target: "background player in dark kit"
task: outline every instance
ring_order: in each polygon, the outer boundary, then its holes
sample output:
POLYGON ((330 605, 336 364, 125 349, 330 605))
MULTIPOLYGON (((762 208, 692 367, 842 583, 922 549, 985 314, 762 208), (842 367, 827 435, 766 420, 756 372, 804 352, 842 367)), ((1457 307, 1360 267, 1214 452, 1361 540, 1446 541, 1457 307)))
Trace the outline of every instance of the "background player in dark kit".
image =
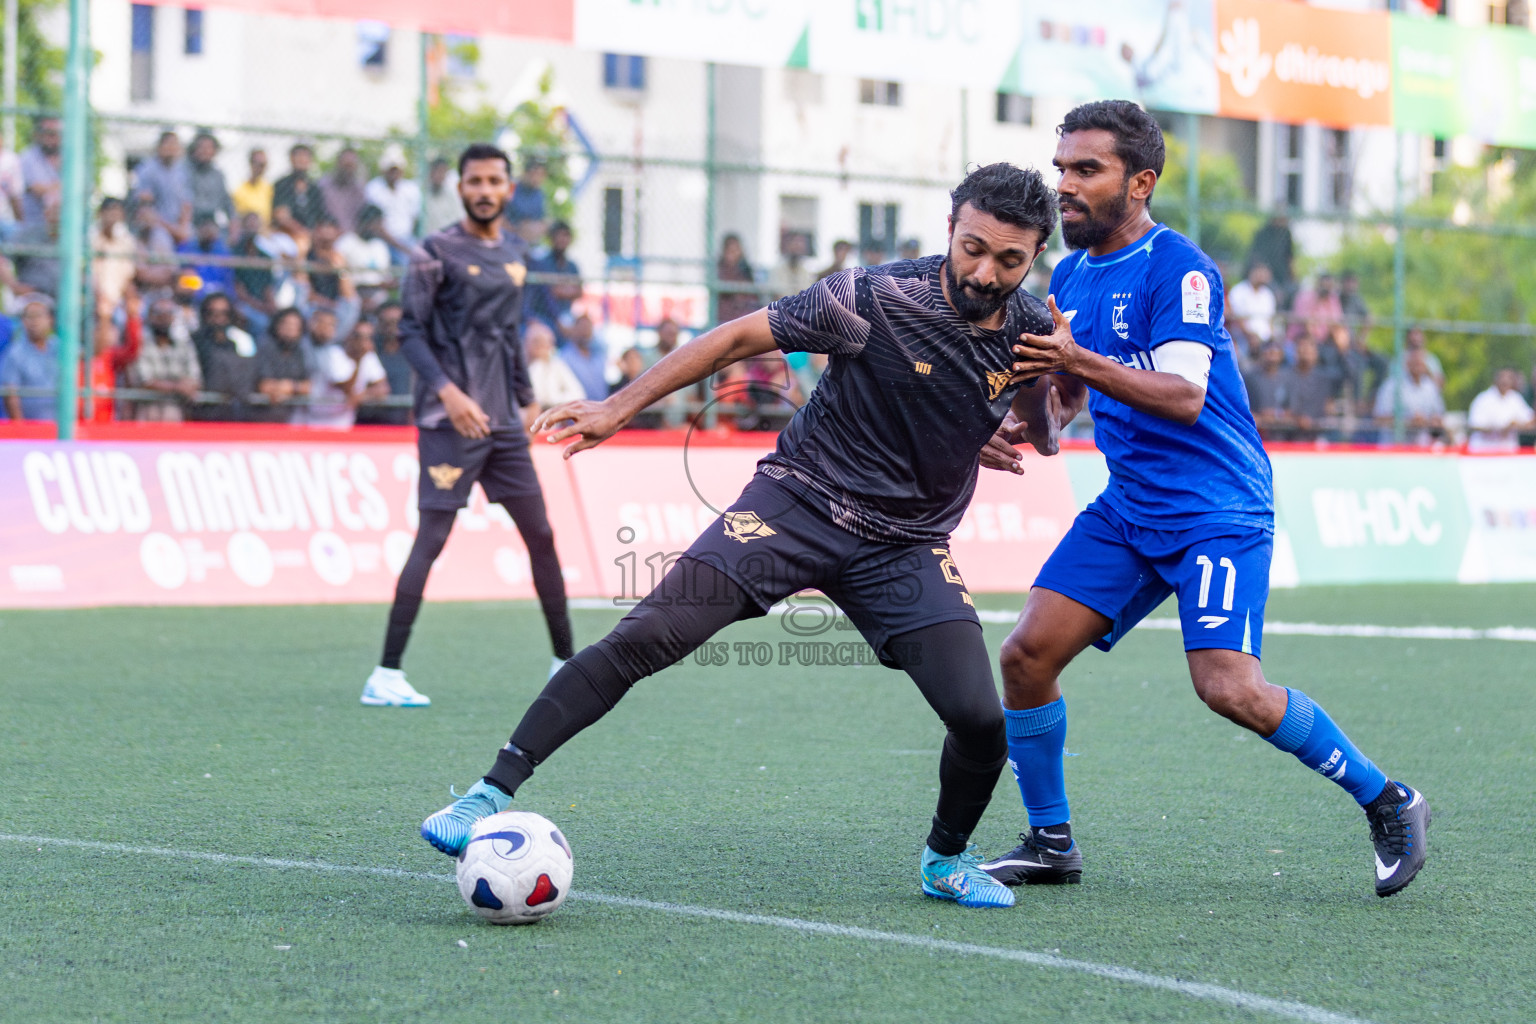
POLYGON ((981 871, 970 835, 987 805, 1006 754, 1002 716, 978 619, 946 543, 974 493, 979 453, 1013 405, 1018 418, 1046 425, 1032 443, 1054 452, 1053 419, 1039 413, 1050 386, 1025 388, 1011 370, 1011 346, 1023 332, 1048 328, 1045 308, 1019 287, 1055 226, 1055 197, 1038 173, 998 163, 975 170, 952 194, 949 255, 835 272, 808 290, 719 327, 672 353, 625 389, 603 402, 575 402, 548 410, 534 429, 565 423, 550 440, 578 437, 566 456, 601 443, 651 403, 736 361, 774 350, 827 353, 829 368, 735 504, 699 537, 654 590, 607 637, 580 652, 552 678, 483 779, 461 799, 423 822, 422 836, 444 853, 458 854, 477 820, 507 807, 513 793, 561 744, 609 711, 636 681, 676 662, 733 621, 764 615, 774 602, 808 587, 820 588, 844 611, 886 665, 906 670, 949 729, 939 765, 940 796, 921 864, 922 889, 928 895, 976 907, 1012 905, 1012 894, 981 871))
POLYGON ((464 220, 429 236, 413 254, 403 290, 402 349, 416 372, 415 417, 418 428, 420 521, 413 548, 401 573, 389 619, 382 659, 364 686, 362 704, 422 707, 430 702, 407 682, 399 664, 421 603, 427 577, 477 479, 489 500, 503 505, 514 520, 529 552, 533 579, 555 650, 551 673, 573 653, 564 584, 541 489, 530 456, 525 423, 537 412, 520 339, 527 257, 525 243, 504 228, 502 215, 512 189, 509 158, 494 146, 476 144, 461 154, 459 192, 467 214, 464 220))

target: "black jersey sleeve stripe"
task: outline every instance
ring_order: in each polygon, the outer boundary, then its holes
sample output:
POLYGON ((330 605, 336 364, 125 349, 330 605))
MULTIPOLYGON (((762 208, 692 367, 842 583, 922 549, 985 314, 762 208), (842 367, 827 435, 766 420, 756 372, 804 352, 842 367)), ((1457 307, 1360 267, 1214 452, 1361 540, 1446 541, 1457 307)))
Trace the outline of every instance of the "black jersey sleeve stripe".
POLYGON ((871 324, 857 313, 855 293, 855 278, 858 268, 851 268, 828 276, 799 294, 782 298, 769 305, 769 321, 776 347, 785 352, 804 352, 856 356, 861 353, 871 333, 871 324))

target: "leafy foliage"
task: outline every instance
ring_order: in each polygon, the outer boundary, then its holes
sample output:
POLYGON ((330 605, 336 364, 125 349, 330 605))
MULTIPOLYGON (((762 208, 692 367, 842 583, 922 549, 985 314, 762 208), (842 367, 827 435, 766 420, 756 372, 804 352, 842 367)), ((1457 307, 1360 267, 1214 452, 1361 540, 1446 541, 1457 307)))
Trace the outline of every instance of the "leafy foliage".
MULTIPOLYGON (((1252 237, 1262 222, 1258 213, 1229 208, 1244 206, 1252 202, 1245 190, 1241 170, 1230 154, 1201 151, 1199 159, 1201 211, 1199 217, 1201 248, 1225 269, 1230 268, 1233 274, 1239 274, 1252 237)), ((1184 203, 1188 168, 1188 148, 1184 141, 1170 134, 1166 136, 1167 157, 1164 170, 1153 197, 1152 211, 1156 219, 1187 235, 1190 219, 1184 203)))
MULTIPOLYGON (((18 104, 23 107, 43 108, 52 111, 61 110, 63 102, 63 74, 65 63, 65 49, 53 44, 40 28, 39 22, 46 12, 58 7, 63 0, 18 0, 18 47, 20 60, 17 71, 18 104)), ((0 39, 0 52, 3 52, 3 39, 0 39)))
MULTIPOLYGON (((1536 168, 1523 169, 1518 161, 1491 160, 1479 167, 1450 169, 1438 176, 1433 194, 1408 208, 1408 221, 1434 220, 1444 227, 1409 227, 1405 234, 1407 316, 1412 320, 1446 320, 1536 324, 1536 281, 1528 271, 1536 261, 1536 237, 1507 234, 1509 225, 1536 225, 1536 168), (1484 228, 1507 229, 1497 235, 1484 228)), ((1530 368, 1536 347, 1531 338, 1426 331, 1429 348, 1439 356, 1447 375, 1446 400, 1449 407, 1465 407, 1474 395, 1488 386, 1496 369, 1503 366, 1530 368)), ((1337 267, 1358 272, 1362 294, 1379 319, 1389 320, 1393 304, 1393 232, 1389 225, 1359 226, 1348 235, 1337 259, 1337 267)), ((1392 335, 1390 322, 1372 332, 1372 346, 1390 352, 1392 335)))
POLYGON ((574 214, 573 183, 567 155, 571 142, 563 108, 552 103, 553 72, 551 68, 540 77, 538 94, 504 114, 485 99, 478 86, 445 78, 440 85, 437 100, 428 110, 428 134, 430 148, 454 160, 458 150, 472 142, 497 140, 516 156, 519 171, 532 159, 544 160, 549 172, 544 188, 548 205, 554 218, 570 221, 574 214))

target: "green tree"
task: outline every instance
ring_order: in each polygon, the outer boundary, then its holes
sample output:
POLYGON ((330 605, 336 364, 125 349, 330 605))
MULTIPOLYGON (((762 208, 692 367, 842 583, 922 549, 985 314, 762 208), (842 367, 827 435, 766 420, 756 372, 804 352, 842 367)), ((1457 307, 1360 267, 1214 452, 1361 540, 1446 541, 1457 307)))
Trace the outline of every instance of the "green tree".
POLYGON ((549 171, 544 190, 552 217, 570 222, 574 214, 573 183, 567 155, 572 145, 562 108, 552 104, 553 72, 548 69, 539 81, 539 93, 504 114, 484 99, 480 86, 447 80, 440 84, 437 101, 428 110, 429 149, 453 159, 459 149, 471 143, 501 140, 516 156, 519 171, 531 158, 544 161, 549 171))
MULTIPOLYGON (((59 6, 62 0, 20 0, 18 7, 18 102, 19 106, 58 111, 62 108, 62 83, 66 51, 52 43, 39 27, 39 22, 46 12, 59 6)), ((0 38, 0 52, 3 52, 3 38, 0 38)))
MULTIPOLYGON (((1199 158, 1201 211, 1199 217, 1201 248, 1218 263, 1235 274, 1240 274, 1251 240, 1262 220, 1256 213, 1232 208, 1251 205, 1251 199, 1246 193, 1240 168, 1229 154, 1202 152, 1199 158)), ((1180 139, 1170 135, 1165 138, 1167 153, 1164 170, 1154 193, 1152 211, 1156 219, 1187 235, 1190 220, 1185 203, 1189 147, 1180 139)))
MULTIPOLYGON (((1408 222, 1431 222, 1436 226, 1410 226, 1405 233, 1406 309, 1408 320, 1443 320, 1536 324, 1536 280, 1528 271, 1536 262, 1536 168, 1522 167, 1517 160, 1512 177, 1494 156, 1481 167, 1453 169, 1438 175, 1433 194, 1409 206, 1408 222), (1523 225, 1530 234, 1509 234, 1509 230, 1523 225), (1477 229, 1498 226, 1503 234, 1477 229)), ((1487 387, 1496 368, 1507 365, 1529 369, 1536 347, 1529 337, 1426 331, 1428 346, 1440 359, 1447 375, 1445 395, 1449 407, 1465 408, 1476 393, 1487 387)), ((1362 225, 1349 232, 1336 261, 1338 269, 1358 272, 1363 296, 1379 320, 1390 321, 1372 332, 1370 344, 1383 352, 1392 350, 1393 266, 1394 231, 1390 226, 1362 225)))

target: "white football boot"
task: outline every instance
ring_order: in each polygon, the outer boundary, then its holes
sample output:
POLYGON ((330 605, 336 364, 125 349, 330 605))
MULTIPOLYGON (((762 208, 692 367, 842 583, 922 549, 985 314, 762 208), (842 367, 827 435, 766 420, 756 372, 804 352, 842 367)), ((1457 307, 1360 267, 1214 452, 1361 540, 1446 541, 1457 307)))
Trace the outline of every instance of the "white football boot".
POLYGON ((369 706, 413 707, 425 707, 431 704, 430 698, 416 691, 407 681, 403 670, 386 668, 379 666, 373 670, 364 686, 361 697, 361 704, 369 706))

